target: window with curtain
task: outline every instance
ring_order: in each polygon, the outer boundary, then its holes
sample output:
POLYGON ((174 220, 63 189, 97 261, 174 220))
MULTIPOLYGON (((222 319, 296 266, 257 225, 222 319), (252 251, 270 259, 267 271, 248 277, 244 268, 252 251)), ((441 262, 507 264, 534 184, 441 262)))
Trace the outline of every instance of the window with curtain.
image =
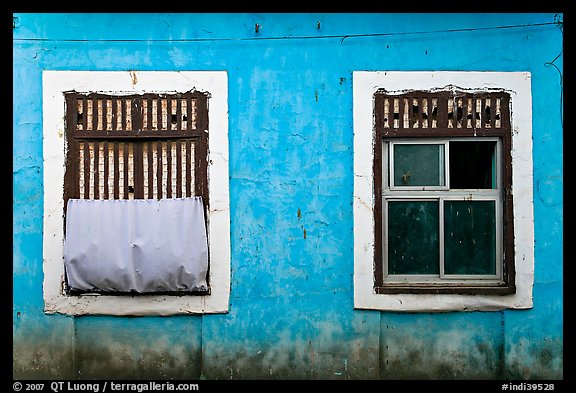
POLYGON ((64 257, 67 289, 70 294, 90 292, 110 293, 157 293, 168 292, 205 294, 209 292, 209 269, 206 213, 209 205, 207 172, 208 120, 207 95, 195 91, 173 94, 118 95, 95 93, 83 94, 72 91, 65 93, 67 157, 64 182, 65 236, 64 257))

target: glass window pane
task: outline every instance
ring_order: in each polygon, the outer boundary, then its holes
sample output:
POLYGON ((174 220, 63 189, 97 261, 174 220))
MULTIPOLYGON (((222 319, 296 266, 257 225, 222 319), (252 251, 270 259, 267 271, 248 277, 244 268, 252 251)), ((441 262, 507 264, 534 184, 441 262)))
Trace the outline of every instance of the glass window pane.
POLYGON ((444 206, 444 274, 479 275, 494 275, 496 271, 496 226, 495 201, 445 201, 444 206))
POLYGON ((444 144, 394 144, 393 155, 394 153, 394 186, 444 186, 444 144))
POLYGON ((496 188, 496 178, 495 174, 496 168, 495 161, 496 141, 450 141, 450 148, 449 166, 450 174, 450 188, 455 189, 492 189, 496 188))
POLYGON ((388 201, 388 274, 439 274, 439 209, 437 201, 388 201))

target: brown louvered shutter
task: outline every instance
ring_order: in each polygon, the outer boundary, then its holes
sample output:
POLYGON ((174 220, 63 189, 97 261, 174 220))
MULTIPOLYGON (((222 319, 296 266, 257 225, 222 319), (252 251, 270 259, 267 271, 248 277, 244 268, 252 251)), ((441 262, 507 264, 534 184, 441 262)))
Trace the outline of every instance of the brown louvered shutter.
POLYGON ((164 94, 118 95, 94 93, 85 94, 74 92, 66 93, 66 121, 67 155, 64 192, 65 206, 68 198, 91 199, 154 199, 202 196, 206 207, 208 203, 207 165, 208 121, 207 94, 191 91, 186 93, 164 94))

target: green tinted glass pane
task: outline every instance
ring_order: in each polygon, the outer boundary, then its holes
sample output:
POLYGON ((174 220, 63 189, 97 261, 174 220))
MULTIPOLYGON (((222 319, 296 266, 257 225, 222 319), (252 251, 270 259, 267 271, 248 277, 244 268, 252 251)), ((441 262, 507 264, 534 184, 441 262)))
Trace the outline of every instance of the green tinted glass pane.
POLYGON ((445 274, 480 275, 494 275, 496 271, 496 234, 495 201, 445 201, 444 206, 444 264, 445 274))
POLYGON ((444 186, 444 144, 394 144, 394 186, 444 186))
POLYGON ((437 201, 388 201, 388 274, 439 274, 439 209, 437 201))

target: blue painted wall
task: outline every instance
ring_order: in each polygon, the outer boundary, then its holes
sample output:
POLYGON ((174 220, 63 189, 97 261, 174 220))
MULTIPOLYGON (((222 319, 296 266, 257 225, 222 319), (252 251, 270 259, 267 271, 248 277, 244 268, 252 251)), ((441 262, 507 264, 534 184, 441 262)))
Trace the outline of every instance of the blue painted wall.
POLYGON ((424 32, 555 22, 554 14, 23 14, 14 14, 13 43, 13 371, 16 378, 178 378, 193 379, 312 378, 347 379, 488 378, 563 379, 563 128, 561 118, 561 88, 562 56, 551 66, 545 66, 563 50, 562 30, 556 25, 504 29, 341 38, 353 34, 424 32), (138 318, 47 315, 43 314, 42 283, 43 183, 41 74, 43 70, 226 70, 229 78, 229 127, 231 222, 231 286, 230 313, 218 315, 138 318), (353 310, 353 161, 352 74, 354 70, 417 70, 524 71, 532 72, 535 250, 534 308, 521 311, 404 314, 353 310), (255 37, 296 37, 338 36, 331 38, 248 40, 255 37))

